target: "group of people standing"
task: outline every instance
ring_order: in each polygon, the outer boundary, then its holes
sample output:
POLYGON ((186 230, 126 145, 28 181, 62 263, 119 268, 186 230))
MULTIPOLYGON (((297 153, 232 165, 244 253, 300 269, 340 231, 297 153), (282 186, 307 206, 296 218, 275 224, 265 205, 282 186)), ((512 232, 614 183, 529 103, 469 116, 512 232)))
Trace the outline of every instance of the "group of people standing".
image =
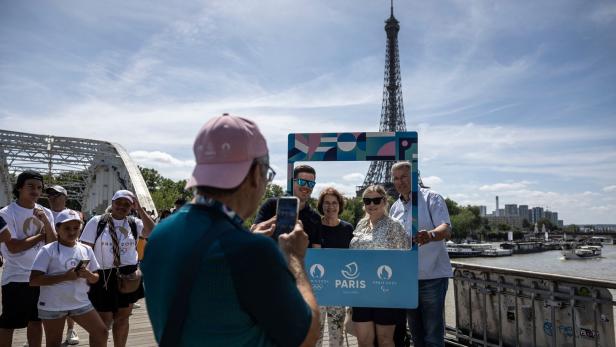
POLYGON ((209 121, 200 129, 193 147, 197 164, 185 188, 194 190, 194 200, 160 223, 151 235, 142 265, 149 313, 156 339, 163 346, 312 346, 321 343, 324 320, 329 321, 330 346, 342 346, 345 309, 340 307, 319 307, 304 268, 306 248, 408 249, 413 241, 419 245, 419 308, 412 310, 380 308, 352 307, 352 318, 360 346, 399 346, 406 331, 407 319, 415 346, 444 346, 444 327, 443 306, 451 268, 443 239, 449 238, 450 222, 445 202, 441 196, 423 186, 417 194, 411 194, 411 167, 409 162, 396 163, 392 169, 393 184, 401 197, 388 209, 388 194, 380 185, 370 186, 362 193, 365 215, 355 226, 339 218, 345 202, 341 194, 333 187, 321 189, 316 211, 308 203, 316 183, 316 171, 306 164, 294 167, 292 195, 299 199, 298 222, 290 233, 273 238, 276 225, 276 198, 269 199, 259 206, 267 186, 276 174, 270 166, 266 141, 255 123, 247 119, 224 114, 209 121), (417 203, 419 231, 412 241, 412 204, 417 203), (244 227, 244 221, 256 213, 254 224, 248 229, 244 227))
POLYGON ((91 346, 105 346, 111 329, 115 346, 126 346, 129 329, 129 317, 134 303, 145 296, 155 337, 160 346, 321 346, 324 322, 328 322, 330 346, 343 346, 343 323, 347 313, 344 307, 319 307, 305 269, 306 248, 409 249, 413 241, 419 245, 419 306, 415 309, 352 307, 351 316, 359 346, 403 346, 408 323, 415 346, 443 346, 445 293, 452 270, 443 240, 450 236, 450 219, 442 196, 422 186, 416 194, 411 192, 411 167, 409 162, 398 162, 391 169, 392 182, 400 196, 389 209, 388 193, 380 185, 366 187, 362 196, 365 215, 355 226, 340 218, 346 200, 333 186, 321 190, 315 210, 309 204, 316 181, 316 171, 308 165, 296 166, 293 172, 293 194, 299 201, 298 221, 291 232, 274 237, 277 198, 272 198, 259 205, 268 185, 276 174, 269 164, 269 153, 265 139, 253 121, 225 114, 209 121, 201 128, 194 145, 196 165, 186 187, 195 193, 192 202, 180 207, 157 225, 129 190, 116 191, 107 212, 84 223, 82 213, 65 208, 67 191, 58 185, 46 189, 52 211, 36 203, 44 190, 43 176, 28 170, 18 176, 14 191, 15 201, 0 211, 0 245, 6 260, 2 276, 2 315, 0 319, 0 346, 11 346, 13 330, 26 327, 30 347, 40 346, 44 327, 47 346, 61 346, 64 324, 68 321, 67 342, 77 339, 72 324, 77 323, 87 330, 91 346), (138 259, 137 240, 150 237, 141 265, 138 259), (412 207, 417 204, 419 232, 412 238, 412 207), (140 267, 144 279, 131 291, 122 290, 128 278, 140 280, 140 267), (254 224, 247 230, 244 221, 256 213, 254 224), (139 218, 130 215, 135 210, 139 218))
POLYGON ((84 226, 83 213, 66 208, 67 190, 59 185, 45 188, 43 176, 36 171, 25 171, 18 175, 13 192, 15 201, 0 210, 0 247, 5 260, 1 278, 2 290, 2 314, 0 318, 0 346, 11 346, 14 329, 27 328, 28 347, 42 346, 43 329, 47 346, 61 346, 65 321, 67 326, 65 343, 71 345, 80 343, 74 328, 75 321, 88 332, 90 346, 106 346, 110 329, 115 346, 125 346, 129 328, 128 320, 133 303, 144 296, 143 286, 130 293, 121 292, 117 284, 119 274, 135 273, 138 259, 136 246, 139 237, 147 237, 155 225, 151 218, 140 206, 136 198, 129 190, 119 190, 114 194, 109 212, 92 218, 84 226), (48 195, 50 209, 37 204, 44 192, 48 195), (139 219, 130 215, 133 210, 138 214, 139 219))
MULTIPOLYGON (((308 165, 299 165, 293 169, 293 195, 299 199, 299 218, 309 239, 309 247, 318 248, 381 249, 409 249, 411 245, 412 214, 410 174, 411 168, 409 162, 401 162, 393 165, 391 173, 394 185, 400 195, 390 210, 387 191, 381 185, 373 185, 366 188, 362 195, 365 215, 354 228, 351 223, 340 219, 345 201, 341 193, 333 187, 327 187, 321 190, 316 204, 318 213, 307 203, 316 184, 316 171, 308 165)), ((444 324, 442 314, 451 267, 443 240, 448 237, 450 223, 446 205, 442 197, 421 184, 419 209, 420 231, 414 240, 420 245, 421 254, 419 274, 420 307, 413 310, 382 308, 353 307, 351 311, 354 330, 360 346, 372 346, 375 341, 380 346, 403 346, 407 320, 416 346, 443 345, 444 324)), ((343 346, 343 327, 346 311, 343 306, 320 307, 320 337, 316 345, 321 347, 325 321, 328 325, 330 346, 343 346)), ((265 235, 271 235, 275 221, 276 198, 269 198, 258 210, 254 227, 268 225, 265 235)))

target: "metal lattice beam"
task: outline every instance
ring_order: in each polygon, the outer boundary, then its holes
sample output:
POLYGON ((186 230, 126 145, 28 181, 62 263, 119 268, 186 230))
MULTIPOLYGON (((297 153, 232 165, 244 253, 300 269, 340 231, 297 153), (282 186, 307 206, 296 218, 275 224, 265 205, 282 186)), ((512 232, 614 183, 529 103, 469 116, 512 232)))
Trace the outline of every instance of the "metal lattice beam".
POLYGON ((96 140, 32 134, 5 130, 0 130, 0 206, 8 204, 11 199, 12 186, 17 175, 26 170, 34 170, 60 181, 69 193, 68 198, 79 202, 84 212, 100 213, 111 200, 113 192, 118 189, 128 189, 134 191, 141 205, 149 211, 156 211, 155 206, 139 170, 124 148, 118 144, 96 140))

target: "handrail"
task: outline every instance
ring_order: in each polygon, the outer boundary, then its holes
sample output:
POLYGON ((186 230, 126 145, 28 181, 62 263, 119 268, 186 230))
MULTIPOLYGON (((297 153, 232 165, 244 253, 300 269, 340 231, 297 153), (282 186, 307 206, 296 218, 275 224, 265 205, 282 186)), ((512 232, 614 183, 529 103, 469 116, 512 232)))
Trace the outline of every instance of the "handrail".
POLYGON ((487 266, 455 262, 450 262, 455 269, 482 270, 492 272, 500 272, 508 274, 547 280, 553 280, 576 284, 580 284, 603 287, 611 289, 616 289, 616 281, 609 281, 589 278, 569 276, 530 271, 505 268, 487 266))
POLYGON ((610 291, 616 289, 616 281, 558 275, 538 272, 452 262, 454 270, 453 289, 455 316, 455 326, 446 325, 447 336, 446 341, 451 342, 492 347, 508 345, 523 346, 571 346, 575 347, 596 346, 616 347, 616 336, 614 332, 614 311, 616 301, 610 291))

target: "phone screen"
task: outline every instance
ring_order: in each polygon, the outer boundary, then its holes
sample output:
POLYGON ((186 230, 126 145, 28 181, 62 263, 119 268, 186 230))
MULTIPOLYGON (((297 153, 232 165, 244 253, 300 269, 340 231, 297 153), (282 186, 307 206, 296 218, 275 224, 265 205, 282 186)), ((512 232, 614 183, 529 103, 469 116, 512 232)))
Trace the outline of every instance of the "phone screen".
POLYGON ((85 267, 89 264, 90 260, 88 259, 83 259, 85 260, 80 260, 75 268, 75 271, 77 271, 85 267))
POLYGON ((274 233, 274 237, 277 238, 280 234, 292 232, 297 221, 298 213, 298 199, 295 197, 280 197, 277 202, 276 221, 276 228, 274 233))

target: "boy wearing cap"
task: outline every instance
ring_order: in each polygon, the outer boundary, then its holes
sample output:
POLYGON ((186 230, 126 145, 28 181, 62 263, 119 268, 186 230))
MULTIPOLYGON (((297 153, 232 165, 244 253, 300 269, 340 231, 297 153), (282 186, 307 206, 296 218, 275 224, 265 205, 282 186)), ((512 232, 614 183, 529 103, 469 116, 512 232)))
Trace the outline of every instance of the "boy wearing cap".
POLYGON ((43 188, 43 177, 37 171, 25 171, 18 175, 13 191, 16 200, 7 206, 0 210, 0 216, 9 226, 0 232, 1 251, 5 259, 1 282, 2 286, 2 314, 0 318, 0 346, 11 346, 14 329, 28 328, 28 342, 30 346, 40 346, 42 341, 42 326, 38 316, 37 303, 39 296, 39 287, 29 287, 30 269, 39 250, 45 244, 56 240, 56 236, 51 211, 38 204, 38 200, 41 196, 43 188))
POLYGON ((76 211, 66 209, 57 215, 56 226, 58 240, 43 247, 39 251, 33 264, 30 279, 30 285, 40 287, 40 296, 38 302, 38 314, 44 325, 47 346, 60 346, 62 339, 62 332, 65 320, 69 316, 79 323, 90 335, 90 345, 99 347, 106 346, 108 333, 107 329, 88 298, 89 284, 99 281, 99 275, 95 272, 99 267, 91 247, 77 242, 83 223, 80 216, 76 211))
POLYGON ((129 317, 134 303, 143 297, 143 285, 131 293, 121 293, 118 288, 118 274, 127 275, 137 271, 138 265, 138 256, 136 247, 138 237, 148 237, 154 226, 152 218, 143 210, 134 194, 127 190, 119 190, 112 197, 111 212, 103 215, 94 216, 86 225, 80 239, 84 243, 92 247, 100 267, 98 273, 101 279, 90 287, 89 298, 106 325, 110 327, 112 323, 114 346, 121 347, 126 345, 129 329, 129 317), (140 218, 135 218, 129 215, 133 207, 137 212, 140 218))
MULTIPOLYGON (((66 202, 68 194, 66 189, 59 185, 55 185, 49 187, 45 189, 49 202, 51 211, 57 224, 57 216, 62 212, 69 209, 66 208, 66 202)), ((75 345, 79 343, 79 338, 74 328, 74 321, 68 316, 66 320, 67 324, 67 329, 65 343, 69 345, 75 345)), ((81 220, 83 220, 83 215, 79 211, 74 211, 79 215, 81 220)))
MULTIPOLYGON (((304 268, 304 258, 308 240, 299 223, 291 233, 280 236, 278 245, 270 238, 252 233, 243 226, 243 221, 255 212, 269 182, 273 179, 274 173, 270 167, 266 142, 255 123, 243 118, 224 115, 210 120, 201 129, 195 141, 194 150, 197 164, 187 184, 195 193, 194 200, 160 223, 150 237, 142 267, 145 283, 148 312, 157 341, 163 346, 300 346, 314 345, 319 336, 319 315, 318 307, 304 268)), ((262 223, 259 227, 272 228, 273 224, 262 223)))

